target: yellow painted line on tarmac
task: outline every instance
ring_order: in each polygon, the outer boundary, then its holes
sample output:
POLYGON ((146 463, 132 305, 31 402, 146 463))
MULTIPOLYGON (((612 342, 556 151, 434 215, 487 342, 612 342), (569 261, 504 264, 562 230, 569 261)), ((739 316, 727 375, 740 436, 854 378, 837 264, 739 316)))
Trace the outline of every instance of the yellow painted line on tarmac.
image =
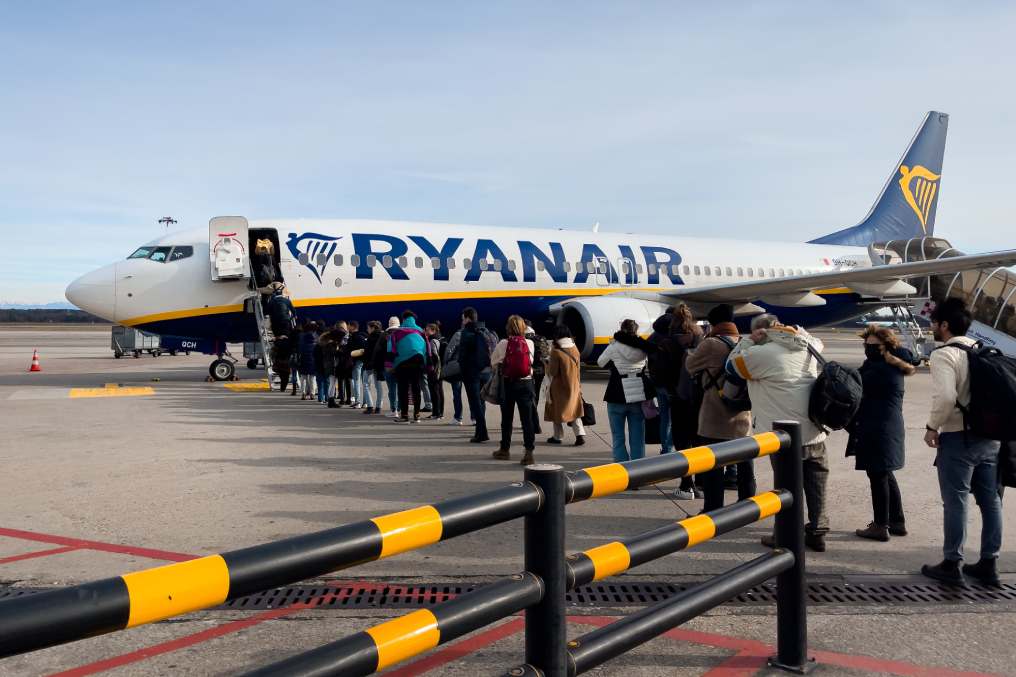
POLYGON ((120 383, 106 383, 105 382, 104 387, 109 388, 113 388, 120 387, 120 383))
POLYGON ((69 398, 96 397, 123 396, 150 395, 156 394, 152 387, 107 387, 105 388, 87 388, 72 389, 69 394, 69 398))
POLYGON ((269 383, 225 383, 223 386, 237 392, 269 390, 270 388, 269 383))

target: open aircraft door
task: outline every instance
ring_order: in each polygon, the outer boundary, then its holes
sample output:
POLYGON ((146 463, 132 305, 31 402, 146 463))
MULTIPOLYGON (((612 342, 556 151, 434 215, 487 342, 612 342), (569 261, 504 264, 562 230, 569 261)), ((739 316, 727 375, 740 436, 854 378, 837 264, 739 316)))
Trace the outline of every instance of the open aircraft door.
POLYGON ((251 270, 248 234, 248 221, 243 217, 215 217, 209 221, 209 247, 211 278, 213 282, 250 279, 251 270))

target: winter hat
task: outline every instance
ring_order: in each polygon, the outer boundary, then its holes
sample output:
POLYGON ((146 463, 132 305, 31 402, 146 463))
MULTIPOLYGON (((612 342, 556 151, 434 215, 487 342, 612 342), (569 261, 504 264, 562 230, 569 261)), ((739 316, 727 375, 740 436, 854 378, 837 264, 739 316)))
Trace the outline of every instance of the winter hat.
POLYGON ((710 324, 714 326, 724 322, 732 322, 734 317, 733 312, 733 306, 729 304, 720 304, 709 311, 707 318, 710 324))
POLYGON ((535 329, 531 326, 527 326, 525 329, 524 334, 527 335, 535 335, 536 333, 535 329))
POLYGON ((388 325, 388 329, 393 329, 401 327, 401 322, 399 318, 395 316, 391 316, 389 320, 388 325))

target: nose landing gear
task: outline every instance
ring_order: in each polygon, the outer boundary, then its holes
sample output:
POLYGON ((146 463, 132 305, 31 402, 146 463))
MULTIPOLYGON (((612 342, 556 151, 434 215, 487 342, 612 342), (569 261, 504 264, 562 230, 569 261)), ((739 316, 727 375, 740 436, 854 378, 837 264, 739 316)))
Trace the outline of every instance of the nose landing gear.
POLYGON ((227 352, 212 363, 209 368, 209 374, 217 381, 228 381, 233 380, 235 373, 235 361, 227 352))

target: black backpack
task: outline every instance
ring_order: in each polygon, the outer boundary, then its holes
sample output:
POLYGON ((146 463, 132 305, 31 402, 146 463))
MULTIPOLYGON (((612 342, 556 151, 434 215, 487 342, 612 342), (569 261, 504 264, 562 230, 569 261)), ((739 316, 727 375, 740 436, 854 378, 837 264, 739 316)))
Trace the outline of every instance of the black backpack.
POLYGON ((693 377, 686 368, 687 357, 697 349, 702 339, 701 335, 695 335, 690 345, 686 344, 675 337, 676 342, 683 347, 678 382, 675 388, 675 394, 677 398, 687 405, 700 406, 704 392, 700 380, 693 377))
POLYGON ((825 432, 842 429, 850 423, 859 408, 863 393, 862 378, 858 370, 833 361, 827 361, 809 343, 808 350, 820 364, 822 368, 812 388, 809 401, 809 419, 821 430, 825 432))
POLYGON ((970 347, 954 343, 943 346, 961 349, 967 353, 969 371, 971 399, 968 406, 964 407, 957 402, 956 406, 963 413, 964 428, 983 438, 1003 441, 1016 440, 1016 359, 1005 355, 997 348, 984 347, 980 341, 970 347))

